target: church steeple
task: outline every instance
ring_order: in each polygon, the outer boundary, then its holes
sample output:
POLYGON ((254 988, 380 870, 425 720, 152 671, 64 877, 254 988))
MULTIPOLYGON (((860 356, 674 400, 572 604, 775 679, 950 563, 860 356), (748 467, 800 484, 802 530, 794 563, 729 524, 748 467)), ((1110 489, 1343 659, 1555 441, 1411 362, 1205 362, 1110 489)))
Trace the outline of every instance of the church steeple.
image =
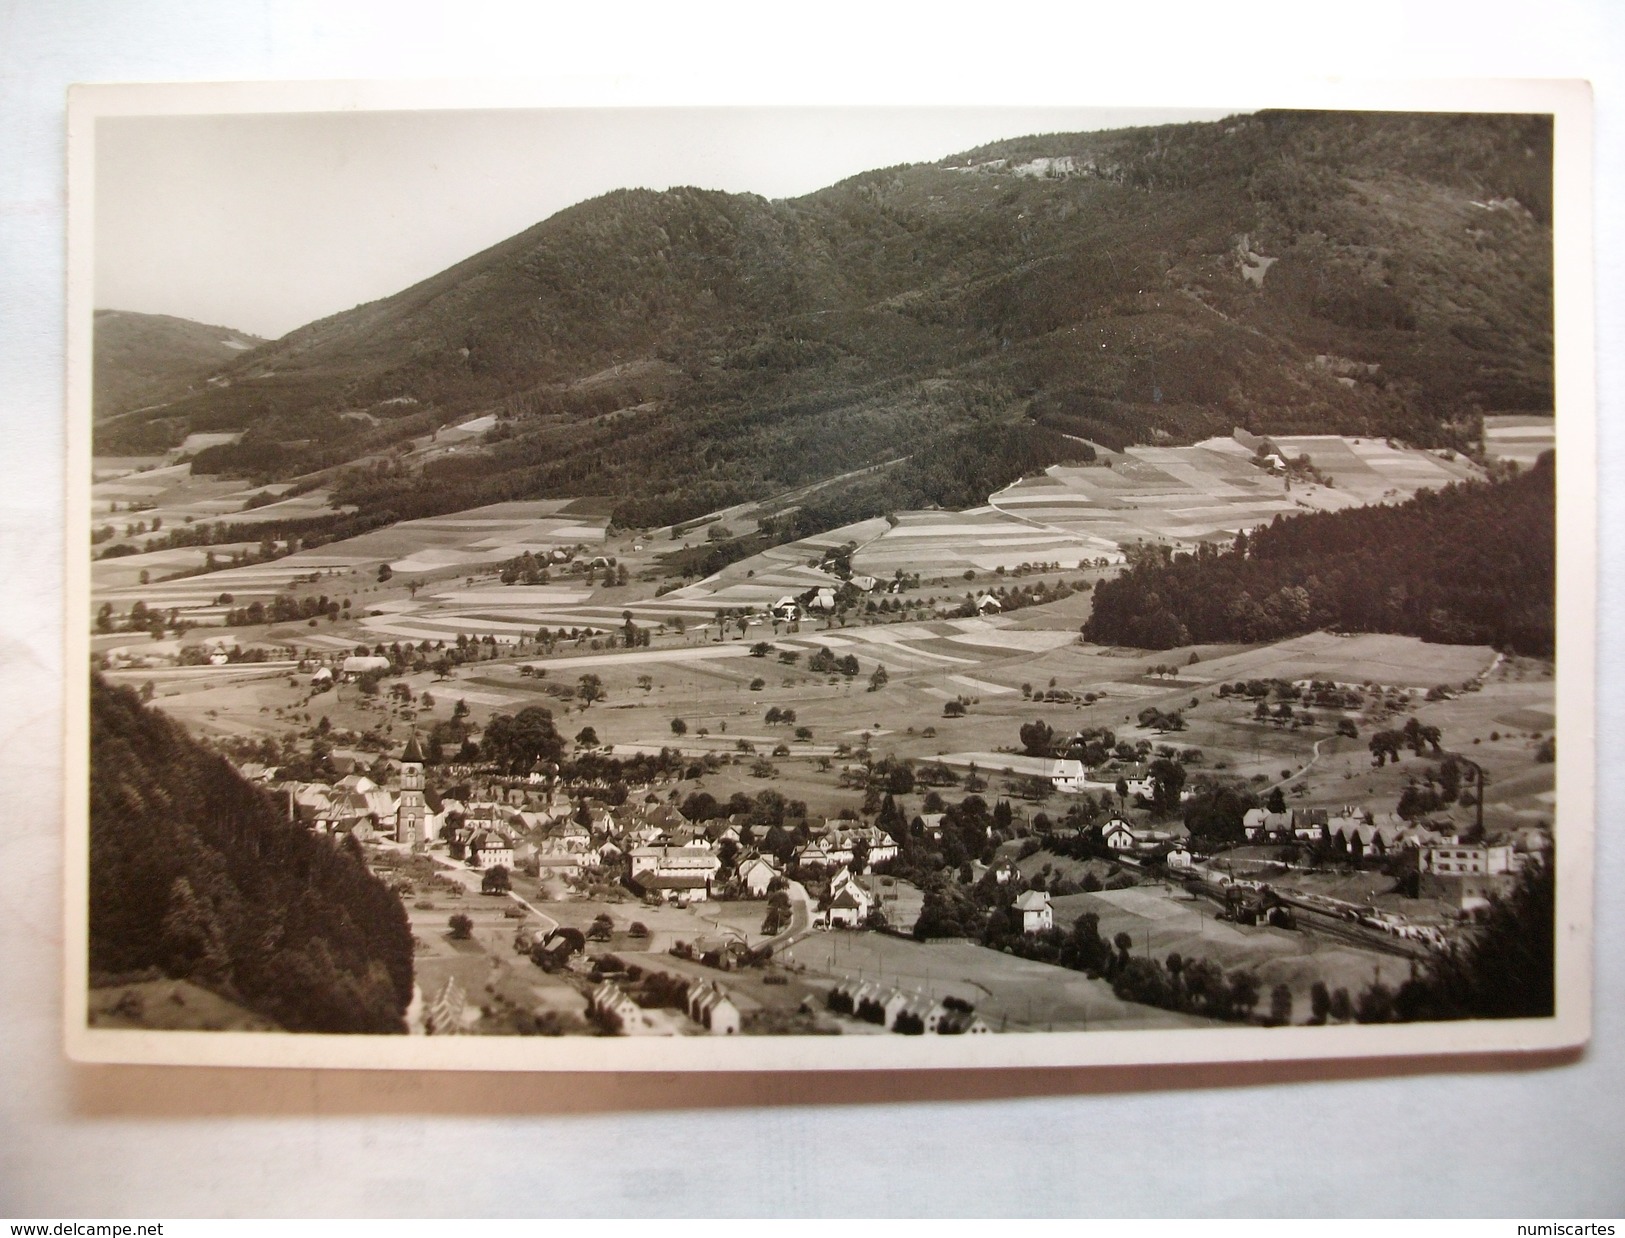
POLYGON ((414 846, 430 841, 430 823, 424 793, 425 783, 423 755, 415 733, 411 735, 401 758, 400 791, 397 808, 396 841, 414 846))

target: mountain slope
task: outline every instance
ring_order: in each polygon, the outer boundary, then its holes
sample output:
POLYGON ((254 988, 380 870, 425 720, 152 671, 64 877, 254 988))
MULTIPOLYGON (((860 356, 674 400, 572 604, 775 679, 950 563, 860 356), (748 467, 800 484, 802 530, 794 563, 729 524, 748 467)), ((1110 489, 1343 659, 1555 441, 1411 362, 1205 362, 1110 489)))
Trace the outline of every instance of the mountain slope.
POLYGON ((1551 407, 1550 127, 1538 117, 1269 113, 1211 124, 1024 138, 937 163, 872 171, 791 202, 697 190, 621 191, 573 207, 399 295, 314 323, 242 357, 225 373, 231 384, 163 410, 171 431, 249 428, 242 447, 199 456, 199 469, 296 473, 370 459, 339 485, 342 499, 397 517, 528 495, 615 495, 622 523, 655 524, 874 462, 945 433, 1024 417, 1108 444, 1184 440, 1232 428, 1385 434, 1466 447, 1481 409, 1551 407), (393 441, 484 410, 501 414, 484 450, 413 466, 379 454, 393 441))
POLYGON ((156 968, 173 978, 190 980, 292 1031, 387 1033, 404 1031, 403 1013, 413 990, 412 940, 402 904, 358 858, 279 816, 265 795, 158 711, 143 708, 133 690, 112 687, 95 675, 91 693, 90 863, 89 954, 92 977, 105 981, 156 968))
POLYGON ((224 368, 263 341, 258 337, 177 317, 99 309, 94 314, 93 413, 97 419, 189 396, 203 390, 207 377, 224 368))

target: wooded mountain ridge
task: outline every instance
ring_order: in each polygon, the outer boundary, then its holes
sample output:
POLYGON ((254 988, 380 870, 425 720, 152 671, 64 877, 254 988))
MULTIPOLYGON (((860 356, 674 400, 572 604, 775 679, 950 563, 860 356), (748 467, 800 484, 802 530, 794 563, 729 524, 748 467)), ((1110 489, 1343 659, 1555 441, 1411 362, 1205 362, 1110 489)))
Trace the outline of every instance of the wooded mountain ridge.
POLYGON ((571 208, 396 295, 305 326, 236 359, 209 389, 101 433, 97 450, 122 453, 175 445, 188 431, 247 430, 245 443, 200 455, 196 468, 285 478, 361 464, 338 480, 340 497, 397 518, 518 497, 611 496, 620 524, 659 524, 885 460, 945 433, 1028 418, 1105 445, 1187 441, 1232 429, 1393 435, 1431 445, 1466 445, 1481 410, 1552 408, 1551 126, 1548 117, 1486 115, 1268 112, 1211 123, 1019 138, 937 162, 871 171, 785 202, 692 188, 617 191, 571 208), (500 415, 483 448, 413 466, 391 457, 392 445, 478 411, 500 415))

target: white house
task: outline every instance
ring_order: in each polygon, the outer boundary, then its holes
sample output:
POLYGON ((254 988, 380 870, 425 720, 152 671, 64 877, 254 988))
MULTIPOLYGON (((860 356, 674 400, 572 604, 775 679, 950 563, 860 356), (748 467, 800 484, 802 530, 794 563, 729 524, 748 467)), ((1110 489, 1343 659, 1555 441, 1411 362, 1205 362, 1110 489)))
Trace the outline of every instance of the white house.
POLYGON ((687 991, 687 1014, 693 1021, 703 1025, 711 1035, 734 1035, 740 1032, 741 1019, 739 1010, 717 982, 695 981, 687 991))
POLYGON ((1266 839, 1290 836, 1292 832, 1292 816, 1286 812, 1269 812, 1262 808, 1252 808, 1245 813, 1243 819, 1243 830, 1248 839, 1266 839))
POLYGON ((468 845, 469 864, 474 867, 489 868, 500 865, 511 870, 514 865, 514 855, 512 842, 494 830, 477 833, 468 845))
POLYGON ((1042 891, 1030 890, 1020 895, 1013 905, 1013 909, 1022 916, 1022 928, 1024 933, 1033 933, 1053 928, 1053 908, 1048 895, 1042 891))
POLYGON ((589 1000, 592 1011, 599 1016, 610 1016, 618 1022, 620 1034, 626 1034, 635 1027, 647 1024, 647 1020, 634 1000, 612 981, 606 980, 592 990, 589 1000))
POLYGON ((866 920, 873 906, 873 897, 854 881, 849 881, 841 887, 832 900, 827 913, 830 927, 859 928, 866 920))
POLYGON ((761 856, 754 856, 743 863, 738 870, 738 876, 741 883, 754 898, 762 898, 766 896, 769 884, 779 875, 777 868, 761 856))
POLYGON ((1106 846, 1115 851, 1131 851, 1136 845, 1138 838, 1132 826, 1120 817, 1116 817, 1106 823, 1102 830, 1102 840, 1106 846))
POLYGON ((1054 762, 1050 776, 1056 790, 1069 793, 1080 793, 1090 785, 1088 771, 1081 761, 1074 759, 1059 759, 1054 762))

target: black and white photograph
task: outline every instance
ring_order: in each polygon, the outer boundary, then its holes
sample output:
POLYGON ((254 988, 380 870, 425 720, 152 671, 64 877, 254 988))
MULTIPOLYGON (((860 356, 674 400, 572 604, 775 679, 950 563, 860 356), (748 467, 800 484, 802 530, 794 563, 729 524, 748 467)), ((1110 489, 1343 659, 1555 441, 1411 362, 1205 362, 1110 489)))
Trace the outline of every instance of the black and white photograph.
POLYGON ((1418 1055, 1575 1047, 1590 1033, 1593 603, 1587 94, 1528 84, 1273 107, 573 107, 344 104, 342 88, 80 87, 69 104, 70 420, 66 1044, 79 1061, 631 1070, 1063 1065, 1418 1055))

